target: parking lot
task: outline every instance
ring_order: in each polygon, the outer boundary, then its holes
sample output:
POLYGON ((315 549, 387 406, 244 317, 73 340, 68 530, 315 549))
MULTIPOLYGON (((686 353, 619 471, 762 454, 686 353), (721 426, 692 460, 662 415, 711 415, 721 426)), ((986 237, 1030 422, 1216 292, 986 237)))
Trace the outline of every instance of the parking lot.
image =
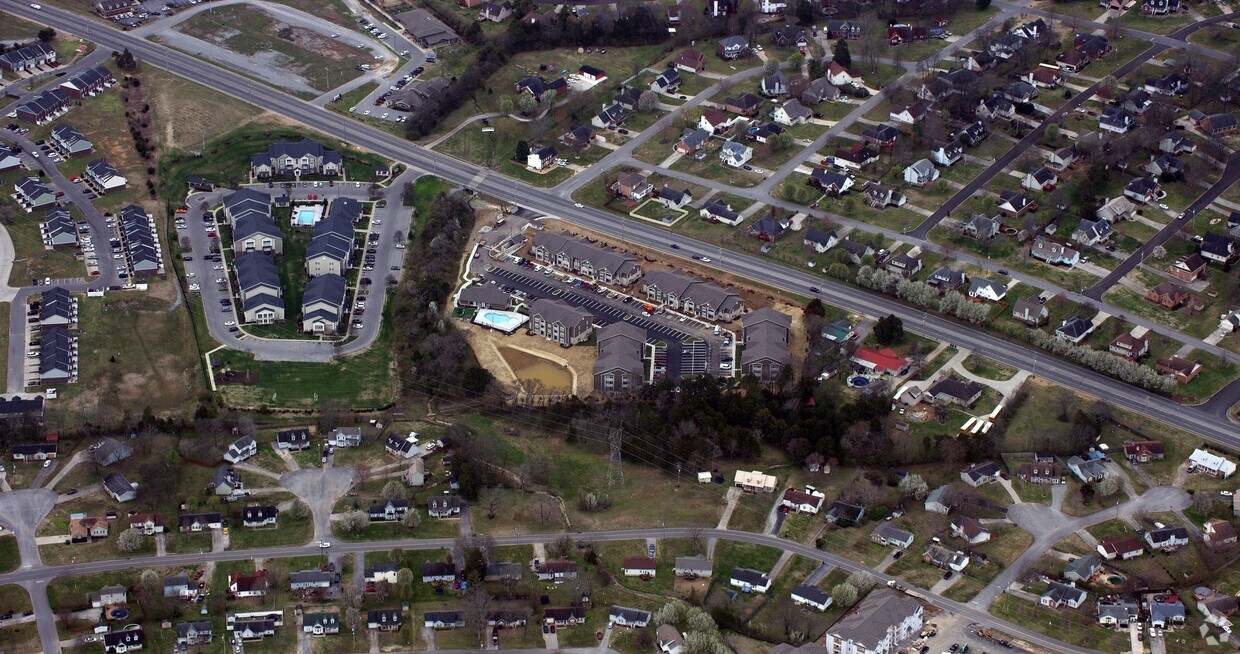
POLYGON ((517 296, 527 305, 538 298, 552 298, 590 311, 596 318, 596 324, 604 325, 625 321, 646 330, 648 345, 667 344, 653 352, 655 380, 664 375, 674 381, 685 375, 713 374, 717 376, 731 376, 735 349, 732 332, 721 327, 716 335, 714 326, 691 318, 660 309, 650 313, 642 299, 592 284, 587 291, 584 281, 545 268, 537 269, 532 263, 522 266, 506 256, 502 261, 491 261, 483 267, 479 262, 489 261, 481 258, 473 261, 474 273, 517 296))

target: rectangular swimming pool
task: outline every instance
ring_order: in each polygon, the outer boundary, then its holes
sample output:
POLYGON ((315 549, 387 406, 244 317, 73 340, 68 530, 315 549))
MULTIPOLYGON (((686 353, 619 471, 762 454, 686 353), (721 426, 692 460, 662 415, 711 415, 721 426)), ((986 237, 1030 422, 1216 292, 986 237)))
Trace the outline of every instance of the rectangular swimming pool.
POLYGON ((318 212, 314 209, 308 208, 301 208, 296 211, 294 221, 296 225, 303 226, 312 226, 315 222, 316 217, 318 212))

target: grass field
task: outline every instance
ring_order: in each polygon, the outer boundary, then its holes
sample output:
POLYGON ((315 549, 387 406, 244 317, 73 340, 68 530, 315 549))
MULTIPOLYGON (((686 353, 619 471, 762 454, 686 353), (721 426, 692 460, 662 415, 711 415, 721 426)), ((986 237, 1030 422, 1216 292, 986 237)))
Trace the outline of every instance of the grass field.
POLYGON ((5 13, 3 21, 0 21, 0 41, 17 41, 32 40, 36 38, 37 33, 42 27, 11 14, 5 13))
POLYGON ((0 537, 0 573, 9 572, 16 569, 20 564, 20 555, 15 537, 9 536, 0 537))
POLYGON ((201 150, 204 138, 209 141, 220 135, 233 130, 252 121, 262 113, 258 108, 223 93, 150 65, 143 65, 142 76, 150 99, 154 130, 163 148, 201 150))
POLYGON ((176 26, 176 30, 240 54, 263 61, 271 67, 301 78, 318 91, 325 91, 340 85, 357 76, 356 65, 374 62, 369 50, 353 48, 346 44, 300 27, 291 27, 263 10, 244 6, 227 6, 200 13, 176 26))

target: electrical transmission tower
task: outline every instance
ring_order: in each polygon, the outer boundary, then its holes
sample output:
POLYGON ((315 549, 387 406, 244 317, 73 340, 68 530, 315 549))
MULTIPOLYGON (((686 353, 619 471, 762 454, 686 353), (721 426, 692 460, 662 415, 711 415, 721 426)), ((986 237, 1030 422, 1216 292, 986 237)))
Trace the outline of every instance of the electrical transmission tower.
POLYGON ((621 429, 617 428, 611 430, 608 437, 610 449, 609 465, 607 475, 607 483, 610 488, 615 483, 623 484, 624 478, 622 456, 622 439, 623 433, 621 429))

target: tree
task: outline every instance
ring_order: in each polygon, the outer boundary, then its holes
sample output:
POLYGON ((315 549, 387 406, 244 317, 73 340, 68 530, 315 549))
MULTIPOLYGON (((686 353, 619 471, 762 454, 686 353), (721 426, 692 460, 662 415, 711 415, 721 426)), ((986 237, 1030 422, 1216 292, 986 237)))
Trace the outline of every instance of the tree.
POLYGON ((833 60, 846 68, 852 67, 852 59, 846 39, 840 38, 836 43, 833 49, 833 60))
POLYGON ((864 571, 858 571, 850 574, 845 582, 856 589, 859 593, 867 591, 872 588, 877 582, 875 578, 869 573, 864 571))
POLYGON ((295 500, 288 510, 289 516, 295 519, 303 519, 308 517, 312 514, 309 507, 303 500, 295 500))
POLYGON ((1046 126, 1045 134, 1048 140, 1055 141, 1060 135, 1060 126, 1056 123, 1051 123, 1046 126))
POLYGON ((772 74, 779 69, 779 63, 776 59, 772 58, 767 60, 764 64, 764 71, 768 74, 772 74))
POLYGON ((1117 493, 1121 490, 1123 485, 1121 479, 1116 474, 1107 474, 1100 480, 1095 483, 1096 496, 1100 498, 1108 497, 1117 493))
POLYGON ((512 113, 515 107, 515 103, 511 95, 502 95, 498 101, 498 108, 499 112, 506 115, 512 113))
POLYGON ((366 512, 360 511, 351 511, 343 514, 340 519, 340 525, 343 530, 350 533, 356 533, 367 527, 369 523, 369 518, 366 512))
POLYGON ((405 527, 412 529, 416 529, 421 524, 421 515, 419 511, 410 508, 404 515, 401 520, 401 524, 405 527))
POLYGON ((794 52, 787 57, 786 62, 790 68, 796 71, 800 71, 805 60, 805 56, 799 52, 794 52))
POLYGON ((987 9, 991 4, 991 0, 975 0, 975 8, 979 11, 983 11, 987 9))
POLYGON ((651 92, 644 92, 638 97, 637 104, 638 111, 645 112, 649 112, 655 110, 658 103, 658 99, 655 93, 651 92))
POLYGON ((461 604, 462 616, 466 624, 466 628, 474 632, 480 643, 485 636, 488 619, 488 615, 495 607, 494 600, 486 590, 479 584, 474 584, 467 590, 462 599, 461 604))
POLYGON ((524 140, 517 141, 517 144, 515 150, 514 158, 519 161, 524 162, 528 157, 530 150, 528 142, 524 140))
POLYGON ((129 528, 121 532, 117 540, 117 551, 124 553, 132 553, 137 551, 143 547, 146 538, 141 531, 133 528, 129 528))
POLYGON ((38 31, 37 36, 40 41, 44 43, 49 43, 56 37, 56 31, 50 27, 46 27, 38 31))
POLYGON ((898 483, 898 489, 903 497, 916 500, 922 500, 928 495, 929 491, 928 484, 920 475, 914 474, 908 474, 898 483))
POLYGON ((902 320, 890 313, 888 316, 881 318, 875 323, 874 330, 874 334, 879 344, 884 345, 890 345, 900 341, 904 335, 904 330, 902 320))
POLYGON ((833 586, 831 593, 835 605, 843 607, 848 607, 853 605, 858 599, 858 592, 857 588, 846 582, 833 586))
POLYGON ((767 144, 771 150, 777 152, 787 149, 792 143, 792 137, 787 132, 783 132, 768 137, 767 144))
POLYGON ((531 114, 538 108, 539 103, 537 98, 530 94, 523 94, 518 98, 517 105, 521 112, 525 114, 531 114))
POLYGON ((396 480, 391 480, 385 484, 381 492, 381 497, 386 500, 407 499, 406 489, 400 481, 396 480))

